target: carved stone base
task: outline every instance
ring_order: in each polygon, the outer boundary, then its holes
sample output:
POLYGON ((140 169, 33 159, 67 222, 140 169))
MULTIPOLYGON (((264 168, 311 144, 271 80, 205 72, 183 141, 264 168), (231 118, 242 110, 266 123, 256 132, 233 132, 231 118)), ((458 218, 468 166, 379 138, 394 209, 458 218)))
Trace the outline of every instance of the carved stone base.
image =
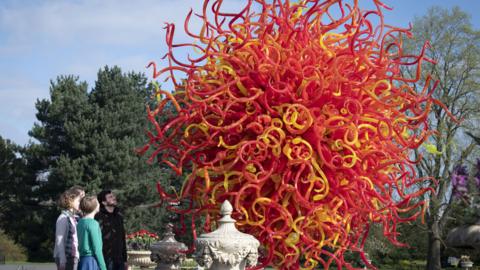
POLYGON ((216 262, 217 263, 213 263, 210 269, 221 270, 240 270, 245 269, 245 261, 244 259, 241 263, 234 265, 224 264, 216 262))
POLYGON ((203 234, 196 240, 196 246, 197 250, 195 258, 199 265, 205 267, 205 269, 222 270, 242 270, 246 267, 251 267, 257 265, 259 241, 252 236, 238 231, 235 226, 235 220, 230 217, 233 210, 232 206, 228 201, 224 201, 221 208, 221 214, 224 216, 218 221, 219 225, 217 229, 211 233, 203 234))

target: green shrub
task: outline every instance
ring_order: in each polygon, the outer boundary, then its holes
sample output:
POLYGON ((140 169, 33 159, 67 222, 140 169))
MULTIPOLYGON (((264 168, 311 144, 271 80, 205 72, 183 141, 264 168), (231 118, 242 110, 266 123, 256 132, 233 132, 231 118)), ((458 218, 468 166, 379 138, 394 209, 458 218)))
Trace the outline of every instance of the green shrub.
POLYGON ((193 269, 197 267, 197 264, 194 259, 188 258, 184 260, 181 265, 181 269, 193 269))
POLYGON ((26 261, 27 259, 26 251, 24 247, 16 243, 10 238, 1 230, 0 231, 0 256, 5 256, 5 260, 8 261, 26 261))
POLYGON ((400 260, 398 263, 399 265, 406 268, 407 267, 411 265, 411 262, 407 260, 400 260))

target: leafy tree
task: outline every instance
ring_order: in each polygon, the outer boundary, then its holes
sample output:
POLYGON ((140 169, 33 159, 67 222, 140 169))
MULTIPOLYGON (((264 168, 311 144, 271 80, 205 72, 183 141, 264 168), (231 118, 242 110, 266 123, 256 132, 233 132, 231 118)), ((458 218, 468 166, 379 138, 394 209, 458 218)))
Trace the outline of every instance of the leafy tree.
MULTIPOLYGON (((429 116, 428 125, 437 131, 428 142, 436 147, 437 153, 428 152, 423 148, 415 152, 417 158, 423 157, 417 165, 418 177, 426 177, 430 176, 438 180, 438 184, 430 180, 430 186, 434 188, 436 192, 428 196, 429 206, 426 216, 426 228, 428 236, 427 270, 441 269, 440 253, 446 230, 446 223, 451 213, 454 199, 450 178, 453 166, 466 162, 471 162, 475 143, 465 137, 465 131, 473 131, 478 124, 477 118, 480 108, 478 100, 480 57, 480 32, 472 28, 469 16, 458 8, 448 10, 433 6, 424 17, 415 18, 413 31, 414 39, 407 41, 406 46, 412 50, 421 48, 426 41, 430 42, 431 46, 426 55, 436 61, 437 65, 427 64, 420 75, 426 80, 426 74, 432 74, 439 83, 437 88, 433 94, 435 98, 443 102, 451 113, 460 121, 456 121, 447 115, 447 111, 438 106, 433 107, 429 116)), ((403 70, 415 78, 416 68, 403 70)), ((421 92, 423 85, 417 84, 415 89, 421 92)))

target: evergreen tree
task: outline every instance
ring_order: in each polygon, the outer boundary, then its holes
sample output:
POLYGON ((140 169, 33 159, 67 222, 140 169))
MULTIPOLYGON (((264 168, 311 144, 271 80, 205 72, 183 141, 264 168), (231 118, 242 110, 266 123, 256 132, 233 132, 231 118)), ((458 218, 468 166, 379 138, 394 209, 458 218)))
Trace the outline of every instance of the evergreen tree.
POLYGON ((73 185, 79 185, 86 188, 87 193, 94 194, 105 188, 111 189, 118 194, 120 207, 124 209, 127 232, 144 228, 161 234, 163 229, 165 207, 152 207, 160 202, 155 186, 157 181, 162 181, 165 187, 175 177, 172 171, 161 166, 148 165, 145 157, 137 155, 135 149, 144 145, 146 139, 145 130, 148 124, 146 117, 146 104, 150 97, 151 88, 143 74, 133 73, 124 74, 119 67, 106 67, 98 72, 98 78, 93 89, 89 93, 87 84, 72 76, 61 76, 51 82, 50 99, 39 100, 36 104, 38 121, 33 127, 29 134, 38 141, 23 149, 0 140, 2 148, 1 156, 7 161, 1 164, 7 168, 1 172, 2 187, 10 187, 0 191, 2 195, 7 194, 13 199, 9 204, 7 199, 0 202, 2 209, 8 206, 0 223, 1 228, 18 242, 27 248, 30 260, 51 260, 56 217, 60 214, 55 204, 59 195, 66 189, 73 185))
MULTIPOLYGON (((10 193, 19 202, 18 207, 11 207, 8 213, 8 220, 24 219, 18 225, 9 225, 5 222, 1 224, 4 231, 28 249, 30 259, 41 260, 51 260, 51 254, 56 217, 59 212, 55 205, 58 196, 66 189, 73 185, 85 186, 87 193, 96 194, 103 188, 111 189, 118 194, 120 206, 124 211, 127 233, 141 228, 161 233, 163 229, 165 207, 152 207, 160 202, 155 186, 157 181, 162 181, 164 186, 175 177, 171 171, 161 166, 147 165, 146 156, 138 156, 135 150, 143 145, 146 139, 145 130, 148 124, 146 117, 146 105, 152 90, 143 74, 133 73, 124 74, 119 67, 106 67, 98 72, 98 78, 90 93, 86 83, 73 76, 61 76, 51 82, 50 99, 39 100, 36 104, 38 121, 33 127, 29 134, 38 141, 19 151, 17 155, 22 166, 19 178, 25 188, 24 194, 10 193)), ((6 183, 12 183, 12 177, 7 177, 6 183)), ((12 154, 5 154, 12 159, 12 154)))
POLYGON ((165 183, 174 177, 171 171, 162 169, 161 167, 148 165, 145 157, 141 157, 136 154, 135 149, 141 146, 145 141, 145 130, 147 126, 145 106, 151 94, 151 90, 144 75, 135 73, 123 74, 118 67, 109 68, 107 67, 98 73, 98 79, 89 97, 90 102, 94 108, 94 115, 97 125, 95 130, 90 137, 92 145, 90 156, 90 168, 87 176, 93 189, 106 188, 115 190, 119 196, 119 201, 125 209, 127 232, 143 228, 159 232, 163 229, 161 216, 165 213, 163 208, 151 208, 159 199, 155 186, 156 181, 161 181, 165 183))
POLYGON ((5 220, 5 214, 11 206, 11 202, 15 201, 14 193, 10 193, 13 191, 12 187, 13 187, 12 183, 18 183, 18 170, 21 169, 21 161, 16 155, 18 147, 12 143, 8 140, 4 140, 0 135, 0 185, 3 187, 0 190, 0 220, 5 220))
POLYGON ((54 228, 52 229, 52 219, 54 225, 55 217, 51 215, 55 212, 51 204, 43 204, 40 198, 39 183, 35 173, 35 163, 30 162, 35 155, 37 147, 26 148, 20 147, 13 144, 0 138, 0 184, 2 188, 0 192, 0 226, 11 239, 25 247, 28 252, 29 259, 37 261, 51 259, 51 249, 53 242, 49 237, 54 232, 54 228))
POLYGON ((35 123, 29 135, 38 140, 40 144, 36 145, 38 156, 38 167, 37 176, 49 181, 43 181, 41 185, 41 190, 44 195, 42 199, 46 201, 53 200, 68 187, 75 184, 80 184, 85 170, 88 165, 85 159, 85 155, 88 147, 87 140, 95 125, 92 121, 92 107, 88 101, 87 82, 79 82, 78 77, 70 76, 59 76, 56 81, 51 81, 50 94, 50 100, 41 100, 36 103, 37 112, 36 116, 39 122, 35 123))
POLYGON ((27 249, 29 260, 38 261, 44 261, 51 260, 56 217, 58 213, 55 203, 59 194, 69 186, 79 182, 82 169, 77 166, 65 166, 64 162, 70 158, 82 156, 82 152, 85 148, 78 139, 89 133, 82 128, 76 128, 78 123, 83 123, 82 119, 87 117, 86 113, 88 106, 87 84, 72 76, 62 76, 51 82, 50 93, 50 100, 41 100, 36 102, 38 124, 36 122, 29 134, 40 142, 39 144, 31 144, 24 148, 14 147, 16 160, 15 164, 9 165, 11 171, 15 172, 14 177, 10 176, 2 186, 2 190, 10 196, 9 206, 1 220, 0 224, 7 234, 27 249))

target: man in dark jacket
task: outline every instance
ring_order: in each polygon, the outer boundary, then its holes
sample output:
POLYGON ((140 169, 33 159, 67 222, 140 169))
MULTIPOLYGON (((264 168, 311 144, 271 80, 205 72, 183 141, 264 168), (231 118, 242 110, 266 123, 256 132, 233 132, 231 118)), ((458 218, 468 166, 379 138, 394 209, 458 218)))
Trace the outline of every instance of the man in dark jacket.
POLYGON ((96 214, 95 218, 99 223, 101 228, 103 241, 103 254, 105 261, 108 270, 127 270, 128 266, 127 261, 125 232, 123 218, 117 207, 117 201, 115 195, 109 190, 102 190, 97 197, 100 204, 100 212, 96 214))

